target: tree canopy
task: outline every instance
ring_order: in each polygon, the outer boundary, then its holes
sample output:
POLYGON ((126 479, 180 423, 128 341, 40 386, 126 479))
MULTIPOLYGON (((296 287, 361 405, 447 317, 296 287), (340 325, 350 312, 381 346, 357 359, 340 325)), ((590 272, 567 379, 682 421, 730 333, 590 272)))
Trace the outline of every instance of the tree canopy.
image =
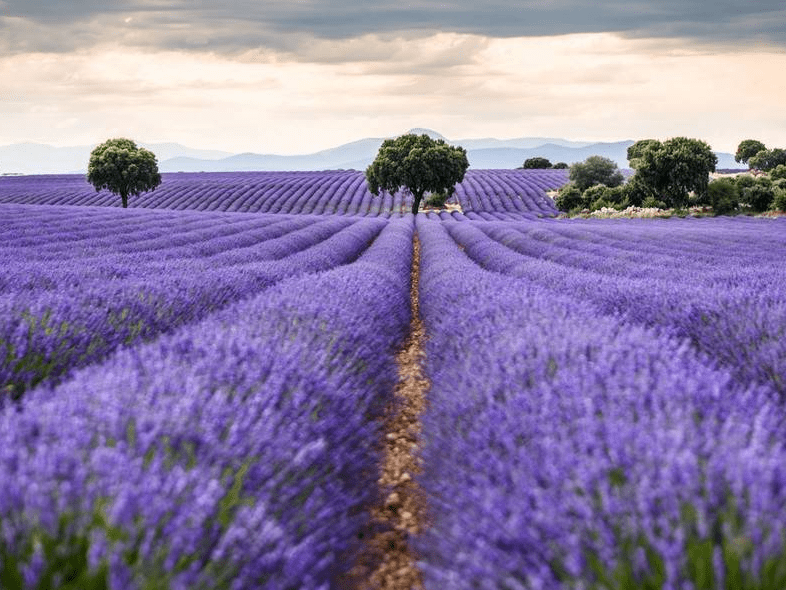
POLYGON ((543 157, 533 157, 525 160, 521 168, 526 169, 547 169, 552 167, 551 162, 547 158, 543 157))
POLYGON ((765 144, 760 141, 751 139, 741 141, 738 147, 735 156, 735 161, 738 162, 747 164, 751 158, 761 151, 765 150, 766 148, 765 144))
POLYGON ((379 195, 381 190, 393 193, 402 188, 410 192, 413 197, 412 213, 416 215, 425 192, 439 193, 444 192, 449 196, 453 194, 456 183, 461 182, 469 165, 464 148, 451 146, 441 139, 433 139, 426 135, 405 134, 395 139, 388 139, 383 142, 375 159, 365 172, 368 188, 372 194, 379 195))
POLYGON ((753 168, 764 171, 768 171, 772 170, 778 166, 786 163, 786 150, 779 148, 760 150, 753 156, 749 158, 748 163, 751 169, 753 168))
POLYGON ((596 155, 588 157, 584 162, 575 163, 570 167, 569 178, 581 192, 594 185, 603 184, 609 187, 613 187, 620 186, 624 180, 622 173, 618 169, 617 164, 611 159, 596 155))
POLYGON ((123 138, 109 139, 91 152, 88 168, 87 179, 98 191, 106 189, 115 194, 120 195, 123 207, 127 208, 128 196, 136 196, 144 192, 153 190, 162 183, 155 155, 144 148, 140 148, 131 140, 123 138))
POLYGON ((637 193, 648 194, 661 200, 669 207, 683 207, 687 205, 689 193, 694 192, 700 200, 706 200, 710 172, 714 172, 718 160, 708 144, 700 140, 683 137, 677 137, 662 142, 655 140, 643 140, 634 144, 628 148, 629 163, 636 171, 631 182, 637 193))

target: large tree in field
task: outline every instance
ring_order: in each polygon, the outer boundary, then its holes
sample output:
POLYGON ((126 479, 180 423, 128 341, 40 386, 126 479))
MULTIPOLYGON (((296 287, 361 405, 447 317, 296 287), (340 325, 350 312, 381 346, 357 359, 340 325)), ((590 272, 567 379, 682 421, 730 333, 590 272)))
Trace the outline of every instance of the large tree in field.
POLYGON ((393 193, 400 189, 405 189, 413 196, 412 213, 416 215, 425 192, 454 194, 455 184, 462 181, 469 165, 464 148, 451 146, 441 139, 433 139, 426 135, 405 134, 395 139, 388 139, 383 142, 375 159, 365 172, 368 188, 372 194, 379 195, 381 190, 393 193))
POLYGON ((687 205, 689 193, 694 192, 700 202, 707 200, 707 189, 710 173, 715 171, 717 157, 705 141, 683 137, 677 137, 661 142, 654 140, 644 140, 632 145, 628 150, 630 166, 636 170, 635 175, 631 180, 633 185, 663 201, 669 207, 683 207, 687 205))
POLYGON ((156 157, 153 153, 143 148, 138 148, 132 140, 121 138, 108 140, 94 149, 91 153, 88 168, 87 179, 98 191, 105 189, 121 197, 123 208, 127 208, 129 195, 136 196, 144 192, 153 190, 161 184, 161 176, 159 172, 156 157))

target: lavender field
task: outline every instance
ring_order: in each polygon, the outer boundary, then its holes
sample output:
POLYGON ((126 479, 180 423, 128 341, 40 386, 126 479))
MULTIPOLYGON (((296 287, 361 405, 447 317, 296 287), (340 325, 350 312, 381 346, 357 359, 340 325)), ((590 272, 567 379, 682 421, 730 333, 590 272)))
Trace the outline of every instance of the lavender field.
MULTIPOLYGON (((400 192, 377 199, 367 190, 364 172, 352 170, 339 171, 200 173, 164 173, 162 185, 155 190, 141 195, 132 201, 131 207, 208 211, 301 214, 328 214, 390 218, 402 216, 411 209, 411 196, 400 192)), ((562 186, 569 180, 567 170, 469 170, 451 200, 470 218, 506 219, 533 218, 556 215, 557 211, 552 201, 545 196, 544 191, 562 186)), ((119 199, 107 191, 96 192, 83 175, 41 175, 37 176, 0 177, 0 203, 49 204, 91 206, 120 206, 119 199)))
POLYGON ((426 334, 424 367, 430 383, 416 447, 423 469, 414 477, 428 503, 428 526, 410 538, 425 589, 784 589, 786 583, 786 219, 735 218, 644 220, 558 220, 544 191, 565 181, 565 175, 471 170, 455 195, 461 210, 412 216, 404 195, 373 198, 354 172, 165 175, 164 185, 120 210, 117 197, 96 192, 79 177, 0 177, 0 589, 310 589, 355 588, 348 582, 372 523, 368 510, 391 491, 378 486, 383 416, 396 404, 397 355, 412 328, 412 267, 419 275, 418 303, 426 334))

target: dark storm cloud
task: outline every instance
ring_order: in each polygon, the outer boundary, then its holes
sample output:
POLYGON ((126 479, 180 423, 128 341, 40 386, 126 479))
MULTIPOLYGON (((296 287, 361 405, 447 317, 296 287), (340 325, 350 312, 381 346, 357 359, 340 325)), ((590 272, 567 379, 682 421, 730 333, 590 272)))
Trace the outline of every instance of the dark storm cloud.
POLYGON ((376 2, 372 0, 294 0, 265 2, 214 0, 181 1, 171 0, 73 0, 66 4, 40 0, 0 0, 0 50, 7 52, 74 49, 105 41, 160 48, 195 49, 236 52, 263 47, 299 53, 310 39, 348 39, 371 33, 382 35, 437 31, 475 34, 492 37, 540 36, 573 33, 614 32, 633 37, 678 37, 716 44, 767 44, 786 48, 786 8, 781 0, 728 1, 688 0, 619 0, 591 3, 574 0, 425 2, 376 2))

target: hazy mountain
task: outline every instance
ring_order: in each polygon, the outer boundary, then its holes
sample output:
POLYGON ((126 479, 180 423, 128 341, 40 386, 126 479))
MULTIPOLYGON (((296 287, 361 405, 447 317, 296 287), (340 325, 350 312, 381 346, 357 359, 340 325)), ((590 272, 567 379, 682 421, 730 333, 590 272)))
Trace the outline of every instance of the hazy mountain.
MULTIPOLYGON (((309 170, 349 169, 364 170, 373 160, 384 138, 366 138, 305 155, 283 155, 248 153, 236 154, 214 150, 193 149, 176 143, 139 144, 157 155, 161 172, 196 171, 309 170)), ((471 168, 515 168, 521 166, 526 159, 538 156, 546 157, 554 163, 559 162, 573 163, 582 161, 592 155, 600 155, 612 159, 621 168, 628 168, 626 150, 634 141, 606 142, 584 142, 553 138, 537 138, 527 137, 503 140, 493 138, 450 140, 430 129, 416 128, 407 132, 426 135, 466 148, 471 168)), ((32 143, 22 143, 0 147, 0 173, 42 174, 51 173, 85 173, 92 146, 58 147, 32 143)), ((732 154, 718 153, 718 168, 739 168, 732 154)))
MULTIPOLYGON (((57 147, 44 144, 26 142, 14 144, 0 147, 0 173, 39 174, 78 173, 86 173, 87 165, 91 151, 97 146, 93 145, 85 146, 57 147)), ((229 152, 214 150, 193 149, 176 143, 140 143, 139 146, 152 151, 160 162, 177 157, 187 157, 208 160, 224 158, 233 155, 229 152)))

